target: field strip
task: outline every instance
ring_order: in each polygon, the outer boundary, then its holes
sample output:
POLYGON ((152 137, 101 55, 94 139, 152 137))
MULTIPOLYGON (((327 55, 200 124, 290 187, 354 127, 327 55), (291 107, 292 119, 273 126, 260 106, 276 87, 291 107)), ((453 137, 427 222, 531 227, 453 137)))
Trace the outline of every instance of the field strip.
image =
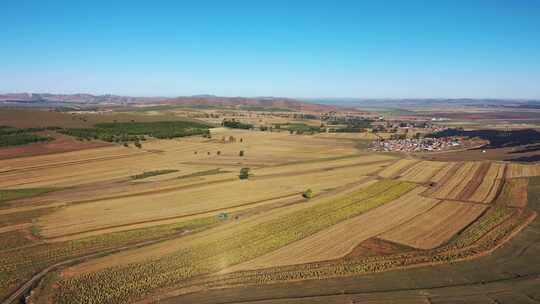
MULTIPOLYGON (((149 227, 158 225, 162 225, 176 223, 179 219, 190 219, 202 217, 210 215, 215 215, 215 212, 208 212, 212 214, 187 215, 186 218, 182 218, 182 216, 176 217, 172 219, 157 219, 154 221, 148 221, 142 224, 127 224, 114 228, 94 229, 94 231, 77 233, 73 233, 69 236, 52 237, 44 240, 49 243, 71 240, 108 233, 149 227)), ((301 192, 288 196, 282 196, 275 198, 271 198, 258 204, 254 204, 252 208, 250 209, 245 206, 234 208, 225 208, 219 211, 236 212, 245 212, 250 213, 252 209, 260 208, 267 209, 265 206, 269 208, 280 208, 307 201, 302 197, 300 196, 301 192), (273 206, 277 204, 278 206, 273 206)), ((360 180, 342 186, 336 189, 326 191, 316 196, 318 200, 335 195, 339 194, 347 190, 353 189, 359 186, 365 185, 376 182, 373 177, 367 176, 360 180)))
POLYGON ((242 207, 253 206, 262 204, 273 201, 290 198, 301 197, 302 192, 295 192, 275 197, 227 207, 214 209, 190 214, 167 217, 156 219, 111 226, 100 228, 87 230, 74 233, 64 234, 49 238, 45 237, 44 238, 47 242, 64 241, 71 239, 72 236, 78 236, 75 238, 79 238, 82 236, 88 236, 89 233, 96 232, 101 232, 98 234, 134 229, 143 227, 148 225, 142 225, 145 224, 151 224, 156 225, 170 222, 172 220, 176 221, 182 219, 191 218, 199 216, 206 216, 214 214, 217 212, 224 211, 233 212, 242 207))
POLYGON ((20 230, 31 227, 33 225, 30 223, 24 223, 22 224, 12 225, 8 226, 0 227, 0 233, 3 233, 13 231, 20 230))
POLYGON ((473 194, 468 196, 466 200, 477 202, 490 203, 494 200, 499 192, 500 187, 505 174, 506 167, 505 164, 492 163, 489 168, 481 182, 473 194))
POLYGON ((473 177, 476 167, 475 163, 467 162, 460 166, 454 174, 450 176, 448 180, 446 180, 440 184, 439 183, 431 196, 441 199, 447 199, 454 198, 457 196, 473 177))
MULTIPOLYGON (((472 196, 485 179, 486 175, 490 169, 491 163, 483 162, 478 165, 472 174, 471 178, 464 187, 457 189, 461 189, 452 199, 463 201, 468 200, 468 198, 472 196)), ((491 186, 492 180, 487 182, 491 183, 488 185, 491 186)))
POLYGON ((419 183, 426 183, 431 181, 435 175, 447 167, 452 165, 444 162, 430 161, 422 161, 415 164, 407 170, 403 172, 399 178, 401 180, 414 182, 419 183))
POLYGON ((443 201, 429 211, 415 218, 409 222, 385 233, 380 236, 380 238, 397 243, 421 249, 431 249, 439 246, 446 242, 456 233, 478 218, 487 207, 485 204, 475 204, 453 201, 443 201))
POLYGON ((540 165, 538 164, 522 164, 510 163, 508 166, 507 174, 506 178, 516 178, 527 177, 540 176, 540 165))
POLYGON ((379 164, 370 166, 356 167, 295 176, 261 180, 241 180, 237 178, 233 181, 171 192, 154 194, 129 198, 106 200, 83 204, 72 204, 53 213, 39 217, 38 224, 42 229, 42 236, 53 237, 83 231, 150 220, 155 220, 174 216, 185 215, 229 207, 292 193, 298 193, 309 188, 318 193, 341 186, 346 183, 357 181, 379 169, 379 164))
POLYGON ((501 190, 501 194, 496 198, 495 204, 499 205, 522 208, 526 207, 528 202, 528 190, 527 192, 529 182, 528 178, 513 178, 513 179, 504 180, 504 184, 501 190))
MULTIPOLYGON (((237 181, 236 177, 223 178, 223 179, 208 181, 204 181, 197 183, 168 187, 125 194, 115 195, 88 199, 67 201, 63 204, 72 204, 91 203, 104 200, 127 198, 161 193, 160 194, 182 190, 189 189, 222 183, 237 181)), ((346 165, 330 168, 324 168, 301 171, 286 172, 273 174, 255 175, 251 177, 253 180, 259 179, 283 177, 287 177, 314 173, 347 168, 384 164, 389 161, 384 160, 379 161, 369 162, 353 165, 346 165)), ((120 179, 117 181, 123 181, 126 179, 120 179)))
POLYGON ((17 207, 6 209, 0 209, 0 215, 6 215, 16 213, 42 209, 53 208, 61 207, 66 205, 66 203, 52 203, 50 204, 37 206, 21 207, 17 207))
POLYGON ((39 165, 26 167, 17 168, 4 170, 0 170, 0 175, 7 173, 12 173, 16 172, 17 173, 29 171, 45 169, 52 168, 56 168, 74 165, 80 164, 84 164, 99 161, 112 160, 129 158, 131 157, 144 155, 149 152, 134 152, 134 153, 122 155, 111 156, 91 158, 82 160, 70 161, 63 162, 50 164, 39 165))
POLYGON ((285 177, 292 176, 301 175, 320 172, 324 171, 328 171, 342 169, 347 168, 358 167, 383 164, 388 164, 391 160, 382 160, 378 161, 364 163, 352 164, 330 167, 326 168, 314 169, 305 170, 303 171, 285 172, 269 174, 258 175, 255 173, 251 178, 255 180, 258 179, 263 179, 281 177, 285 177))
POLYGON ((298 264, 337 259, 343 257, 355 248, 358 244, 367 239, 391 229, 428 210, 437 204, 438 200, 430 198, 421 197, 420 193, 425 191, 425 187, 417 187, 401 197, 358 216, 339 223, 319 232, 253 260, 237 265, 225 270, 224 273, 229 272, 298 264))
POLYGON ((383 177, 384 178, 394 178, 399 177, 399 175, 407 170, 419 162, 419 160, 413 159, 400 159, 389 166, 380 172, 379 171, 379 176, 383 177))

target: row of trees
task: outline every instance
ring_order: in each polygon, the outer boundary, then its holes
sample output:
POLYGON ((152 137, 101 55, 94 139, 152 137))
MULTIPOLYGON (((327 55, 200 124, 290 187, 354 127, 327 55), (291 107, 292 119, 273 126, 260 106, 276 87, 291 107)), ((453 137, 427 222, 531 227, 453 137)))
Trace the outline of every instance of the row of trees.
POLYGON ((50 141, 54 138, 34 134, 34 132, 43 131, 46 129, 44 128, 30 128, 24 129, 16 128, 5 126, 0 126, 0 147, 5 147, 23 145, 31 143, 50 141))
POLYGON ((62 129, 58 132, 84 140, 101 140, 111 142, 139 142, 145 140, 145 136, 149 136, 161 139, 170 139, 179 137, 183 137, 195 135, 201 135, 206 137, 210 137, 209 126, 201 123, 184 121, 164 121, 160 122, 139 122, 107 123, 98 124, 93 128, 78 128, 62 129))
POLYGON ((222 126, 229 128, 242 129, 252 129, 255 127, 251 124, 243 123, 234 119, 232 120, 225 120, 222 122, 222 126))

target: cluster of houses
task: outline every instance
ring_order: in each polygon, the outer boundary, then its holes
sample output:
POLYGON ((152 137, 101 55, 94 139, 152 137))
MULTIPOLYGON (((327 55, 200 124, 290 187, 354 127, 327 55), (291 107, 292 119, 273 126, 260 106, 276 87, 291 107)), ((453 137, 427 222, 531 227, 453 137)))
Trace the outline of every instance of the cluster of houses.
POLYGON ((392 152, 425 152, 446 150, 462 146, 461 138, 455 137, 442 137, 440 138, 412 138, 400 139, 378 140, 373 142, 371 149, 375 151, 392 152))

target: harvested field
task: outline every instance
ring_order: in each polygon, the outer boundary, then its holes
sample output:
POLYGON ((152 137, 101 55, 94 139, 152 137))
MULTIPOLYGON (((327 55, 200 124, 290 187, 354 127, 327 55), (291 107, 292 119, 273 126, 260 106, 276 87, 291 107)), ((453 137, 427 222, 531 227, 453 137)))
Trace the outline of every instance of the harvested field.
POLYGON ((400 226, 381 235, 381 238, 390 241, 421 249, 431 249, 440 246, 449 240, 454 235, 473 221, 477 219, 487 206, 454 201, 443 201, 429 211, 400 226))
POLYGON ((450 176, 448 180, 444 181, 440 184, 437 185, 437 189, 433 192, 432 196, 441 199, 457 199, 474 177, 476 170, 480 167, 480 163, 467 162, 460 167, 455 173, 450 176))
MULTIPOLYGON (((282 133, 262 133, 247 131, 211 130, 214 137, 243 138, 243 142, 223 142, 217 139, 187 138, 172 140, 154 140, 144 142, 142 149, 128 148, 117 146, 40 156, 0 161, 0 187, 7 188, 18 187, 22 188, 52 186, 63 187, 128 178, 133 175, 141 174, 146 171, 165 170, 178 170, 178 176, 217 168, 236 170, 241 166, 259 167, 284 164, 290 162, 301 162, 348 156, 353 156, 356 152, 354 144, 321 139, 315 139, 305 136, 298 136, 282 133), (246 152, 244 157, 237 156, 241 150, 246 152)), ((392 159, 389 157, 375 157, 374 159, 392 159)))
POLYGON ((43 132, 37 134, 54 137, 53 141, 34 143, 21 146, 8 147, 0 149, 0 159, 7 159, 33 156, 66 152, 110 146, 113 144, 98 141, 86 142, 79 141, 71 137, 51 132, 43 132))
MULTIPOLYGON (((457 193, 456 194, 452 193, 447 198, 452 199, 464 201, 474 194, 478 188, 483 182, 486 175, 490 167, 490 163, 484 162, 480 163, 473 169, 472 176, 464 186, 458 185, 455 189, 457 193)), ((492 186, 494 177, 487 182, 489 182, 488 186, 492 186)), ((485 196, 487 193, 479 193, 485 196)), ((491 187, 490 187, 487 188, 488 192, 491 187)))
POLYGON ((481 203, 489 203, 494 199, 498 192, 501 185, 505 170, 505 165, 500 163, 476 162, 468 162, 459 167, 454 166, 452 170, 445 173, 445 177, 441 178, 440 182, 430 195, 437 198, 464 201, 469 201, 481 203))
POLYGON ((503 206, 508 206, 522 208, 526 207, 528 200, 528 190, 529 178, 515 178, 513 179, 507 179, 504 183, 501 193, 495 202, 495 204, 503 206))
POLYGON ((463 164, 459 162, 452 162, 448 164, 450 165, 444 167, 431 178, 432 181, 438 184, 446 182, 461 166, 463 164))
MULTIPOLYGON (((189 137, 179 139, 142 141, 142 148, 112 146, 2 160, 0 155, 0 189, 9 189, 9 201, 0 202, 0 242, 5 246, 0 251, 0 296, 5 296, 40 271, 56 263, 68 261, 70 267, 53 270, 39 289, 51 291, 54 297, 36 302, 81 303, 128 303, 173 290, 184 292, 194 286, 203 289, 350 276, 441 263, 449 263, 488 254, 522 229, 535 215, 526 207, 528 182, 519 178, 504 180, 505 176, 531 174, 533 166, 514 168, 515 173, 505 173, 507 164, 485 162, 442 162, 400 158, 399 154, 359 151, 359 142, 368 142, 360 133, 293 135, 288 133, 216 128, 211 130, 211 138, 189 137), (249 180, 239 180, 239 170, 250 167, 249 180), (315 196, 309 199, 301 195, 309 188, 315 196), (488 205, 499 192, 496 203, 488 205), (38 189, 56 189, 50 193, 38 189)), ((82 114, 73 123, 86 125, 82 114)), ((309 123, 318 128, 320 121, 314 120, 309 123)), ((256 123, 259 117, 249 117, 256 123)))
POLYGON ((529 177, 540 176, 540 165, 529 165, 523 164, 509 163, 506 177, 509 178, 514 178, 529 177))
MULTIPOLYGON (((472 194, 468 192, 464 193, 464 200, 476 202, 487 203, 491 203, 496 196, 502 184, 504 176, 505 170, 505 164, 495 163, 491 163, 488 170, 483 176, 474 178, 480 178, 480 182, 478 186, 474 190, 472 194)), ((475 175, 479 175, 478 171, 475 175)))
POLYGON ((300 211, 259 223, 252 227, 241 226, 242 233, 230 233, 234 231, 223 229, 218 233, 188 241, 188 236, 184 242, 174 245, 166 242, 143 250, 135 250, 127 255, 113 255, 96 262, 81 265, 76 273, 85 272, 85 275, 66 278, 61 282, 60 298, 62 302, 79 301, 89 296, 81 286, 86 286, 86 280, 91 280, 95 286, 105 284, 110 288, 99 288, 99 297, 110 303, 126 302, 123 291, 129 286, 130 297, 139 297, 157 286, 168 285, 199 274, 210 273, 261 255, 312 234, 336 223, 395 199, 412 188, 412 184, 384 181, 373 185, 359 192, 357 191, 339 199, 334 199, 311 206, 300 211), (115 268, 95 272, 103 268, 112 261, 122 261, 122 265, 116 264, 115 268), (125 279, 142 276, 149 279, 132 281, 134 285, 125 285, 125 279), (131 264, 142 257, 144 264, 131 264), (163 258, 155 257, 156 253, 163 258), (86 271, 94 269, 90 274, 86 271), (154 258, 148 259, 153 254, 154 258))
POLYGON ((419 183, 426 183, 434 181, 434 177, 442 171, 450 170, 446 168, 453 166, 451 163, 430 161, 429 161, 421 161, 403 172, 399 178, 401 180, 414 182, 419 183))
POLYGON ((379 176, 383 177, 384 178, 395 178, 399 176, 406 170, 418 162, 418 160, 410 159, 400 159, 400 160, 396 162, 390 166, 384 169, 383 171, 379 172, 379 176))
POLYGON ((59 211, 42 218, 38 222, 42 229, 43 236, 49 238, 100 229, 104 229, 149 221, 154 221, 176 217, 196 215, 202 215, 209 212, 218 212, 241 208, 252 207, 258 204, 264 204, 278 197, 296 195, 300 196, 301 192, 308 188, 318 193, 330 188, 334 188, 344 184, 361 180, 364 176, 380 169, 381 165, 367 165, 360 167, 355 167, 332 170, 324 170, 320 172, 301 175, 277 176, 267 179, 258 179, 243 181, 235 177, 231 180, 190 189, 179 189, 175 191, 152 193, 123 198, 99 200, 94 202, 69 206, 59 211))
POLYGON ((418 187, 399 198, 358 216, 342 222, 282 248, 255 259, 228 269, 227 272, 256 269, 315 262, 341 258, 349 253, 359 244, 364 241, 394 228, 432 208, 439 202, 435 199, 421 197, 419 194, 425 191, 425 187, 418 187))

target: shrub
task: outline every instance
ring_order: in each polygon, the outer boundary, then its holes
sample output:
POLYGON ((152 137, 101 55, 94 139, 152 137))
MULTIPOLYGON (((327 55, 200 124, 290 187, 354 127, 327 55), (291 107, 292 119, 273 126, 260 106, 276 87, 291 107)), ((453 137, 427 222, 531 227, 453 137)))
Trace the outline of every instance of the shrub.
POLYGON ((250 168, 242 168, 240 169, 239 178, 242 179, 248 179, 250 174, 249 175, 250 168))
POLYGON ((307 199, 311 199, 314 195, 313 191, 310 189, 308 189, 304 191, 302 195, 303 197, 307 199))

